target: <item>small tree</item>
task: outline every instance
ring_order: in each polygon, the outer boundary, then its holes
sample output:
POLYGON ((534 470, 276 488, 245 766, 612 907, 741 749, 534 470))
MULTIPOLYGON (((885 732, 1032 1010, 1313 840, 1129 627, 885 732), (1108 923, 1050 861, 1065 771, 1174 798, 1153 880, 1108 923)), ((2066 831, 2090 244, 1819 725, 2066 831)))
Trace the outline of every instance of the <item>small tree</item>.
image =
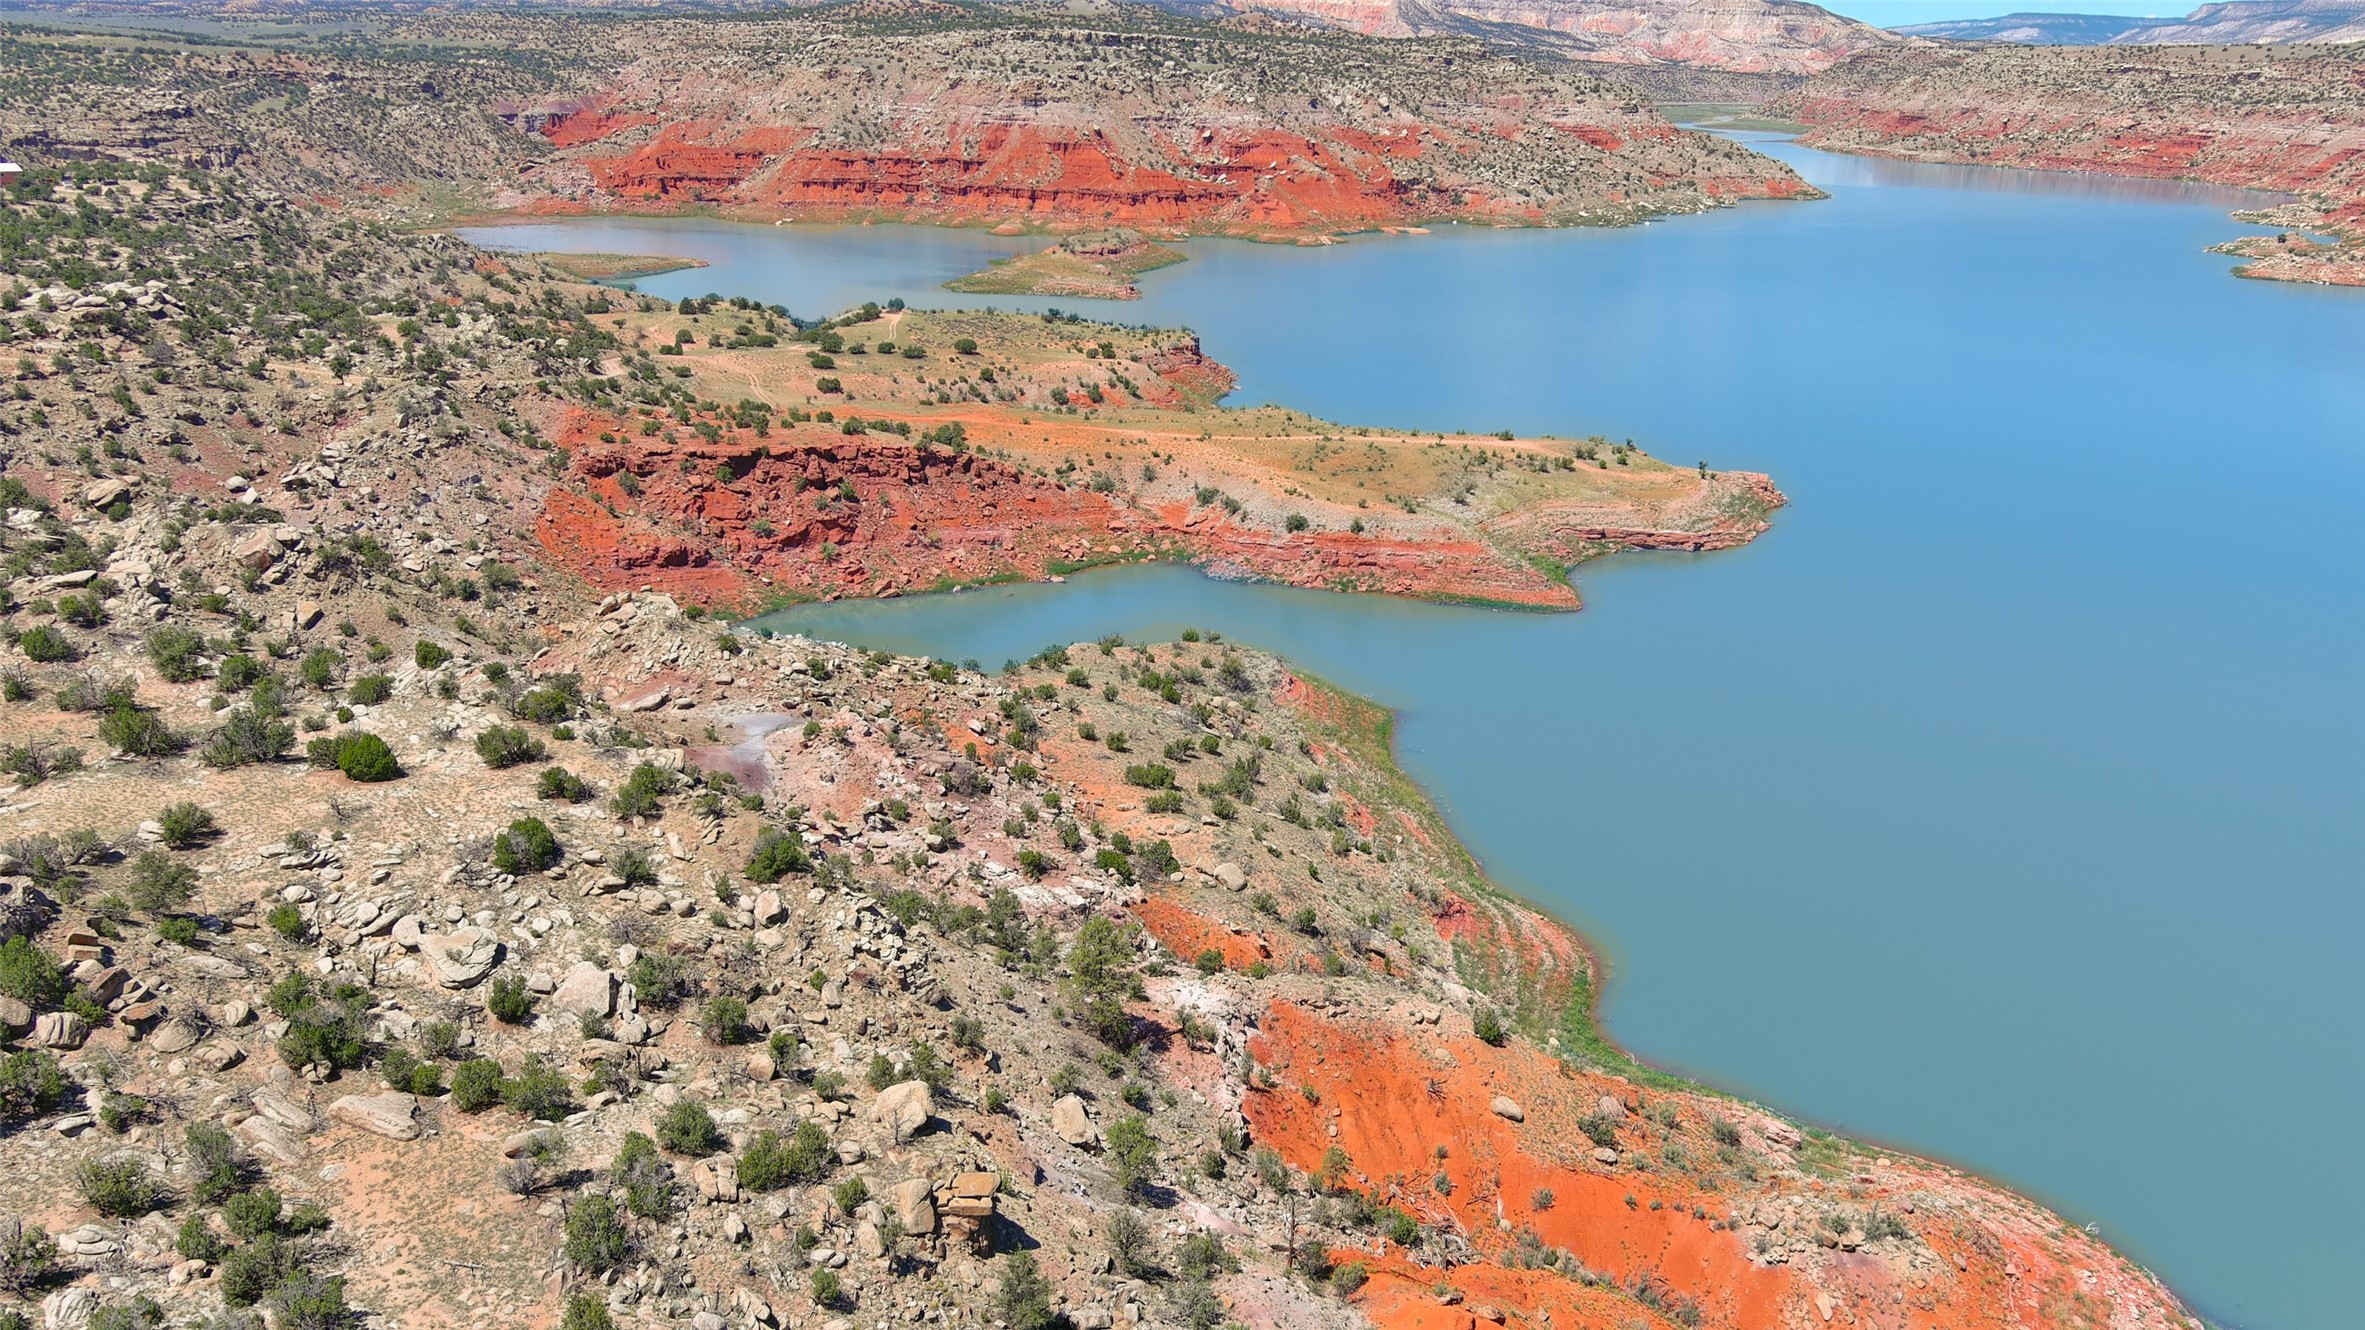
POLYGON ((1118 1184, 1129 1195, 1139 1196, 1145 1194, 1154 1178, 1157 1160, 1156 1142, 1149 1132, 1146 1117, 1135 1113, 1112 1124, 1106 1138, 1106 1150, 1118 1184))
POLYGON ((586 1272, 604 1272, 622 1265, 631 1253, 631 1242, 614 1202, 606 1196, 584 1196, 575 1202, 566 1216, 564 1250, 570 1262, 586 1272))
POLYGON ((1106 1043, 1119 1048, 1129 1047, 1133 1040, 1133 1024, 1124 1003, 1132 994, 1134 981, 1133 936, 1106 917, 1093 916, 1081 926, 1068 953, 1069 978, 1067 983, 1077 1015, 1083 1024, 1106 1043))
POLYGON ((141 853, 134 862, 131 879, 125 890, 125 897, 134 908, 151 915, 163 913, 186 903, 194 894, 199 876, 194 868, 179 861, 166 851, 149 850, 141 853))
POLYGON ((664 1111, 655 1123, 655 1139, 666 1151, 698 1158, 713 1153, 721 1146, 721 1134, 709 1112, 703 1106, 688 1100, 679 1100, 664 1111))
POLYGON ((505 832, 495 838, 491 856, 492 865, 501 872, 516 874, 538 871, 554 866, 560 858, 559 844, 549 826, 538 818, 527 817, 514 820, 505 832))
POLYGON ((1060 1320, 1053 1306, 1054 1286, 1042 1272, 1033 1253, 1021 1250, 1005 1257, 996 1302, 999 1318, 1012 1330, 1053 1330, 1060 1320))
POLYGON ((488 767, 499 769, 545 759, 547 752, 542 742, 521 728, 493 724, 480 733, 475 742, 478 753, 488 767))
POLYGON ((210 812, 193 802, 184 801, 170 805, 161 812, 158 819, 162 832, 162 842, 172 849, 188 849, 202 844, 217 834, 219 830, 216 820, 210 812))

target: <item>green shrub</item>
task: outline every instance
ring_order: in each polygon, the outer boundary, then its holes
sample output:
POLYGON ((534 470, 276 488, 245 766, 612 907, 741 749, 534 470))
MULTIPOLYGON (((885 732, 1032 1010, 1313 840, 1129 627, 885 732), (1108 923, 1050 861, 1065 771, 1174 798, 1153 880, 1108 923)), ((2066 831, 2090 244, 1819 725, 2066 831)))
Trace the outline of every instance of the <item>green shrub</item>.
POLYGON ((613 1201, 604 1196, 590 1195, 576 1200, 566 1216, 564 1251, 570 1262, 586 1272, 603 1272, 621 1266, 631 1253, 631 1241, 613 1201))
POLYGON ((377 735, 366 732, 352 732, 338 738, 335 764, 350 780, 360 783, 374 783, 394 779, 402 775, 403 770, 389 746, 377 735))
POLYGON ((587 782, 560 766, 551 766, 540 772, 537 781, 537 796, 544 800, 559 800, 571 803, 583 803, 591 797, 591 790, 587 782))
POLYGON ((342 1276, 324 1277, 298 1268, 289 1274, 270 1296, 272 1330, 341 1330, 352 1323, 353 1316, 345 1301, 346 1279, 342 1276))
POLYGON ((354 704, 374 706, 382 703, 390 698, 393 690, 393 680, 387 675, 373 673, 356 678, 347 688, 347 699, 354 704))
POLYGON ((558 1330, 615 1330, 614 1322, 606 1304, 594 1294, 578 1292, 567 1299, 558 1330))
POLYGON ((513 821, 505 832, 494 838, 491 859, 493 866, 501 872, 519 874, 543 870, 555 865, 561 856, 558 842, 548 825, 537 818, 527 817, 513 821))
POLYGON ((743 1042, 747 1035, 747 1006, 743 999, 732 996, 725 995, 712 998, 705 1005, 701 1015, 701 1027, 707 1039, 714 1044, 728 1046, 743 1042))
POLYGON ((269 910, 266 915, 266 924, 288 941, 300 941, 309 933, 309 927, 299 906, 293 903, 282 903, 269 910))
POLYGON ((322 647, 314 650, 305 656, 299 666, 299 676, 308 684, 316 689, 327 690, 332 686, 343 664, 342 654, 332 648, 322 647))
POLYGON ((204 676, 203 654, 205 644, 201 635, 189 629, 163 625, 149 632, 144 639, 145 650, 161 677, 168 682, 183 683, 194 681, 204 676))
MULTIPOLYGON (((0 1239, 0 1289, 17 1296, 28 1296, 58 1276, 56 1244, 40 1226, 30 1223, 8 1225, 0 1239)), ((31 1330, 29 1325, 20 1315, 16 1327, 9 1327, 0 1319, 0 1330, 31 1330)))
POLYGON ((541 687, 530 690, 519 697, 513 708, 514 713, 523 719, 544 724, 552 724, 567 720, 574 714, 575 700, 562 690, 551 687, 541 687))
POLYGON ((252 1306, 285 1281, 295 1268, 295 1257, 291 1248, 275 1234, 265 1234, 233 1249, 223 1257, 220 1266, 219 1285, 225 1301, 232 1307, 252 1306))
POLYGON ((834 1310, 842 1308, 846 1302, 842 1281, 836 1271, 826 1268, 813 1270, 810 1279, 810 1291, 812 1299, 818 1307, 834 1310))
POLYGON ((185 1259, 202 1261, 209 1265, 219 1261, 227 1246, 213 1230, 204 1213, 192 1210, 184 1219, 176 1235, 175 1250, 185 1259))
POLYGON ((825 1130, 815 1122, 802 1122, 785 1142, 775 1131, 761 1131, 748 1144, 737 1169, 741 1185, 757 1191, 770 1191, 786 1185, 816 1182, 826 1175, 836 1159, 825 1130))
POLYGON ((200 751, 201 760, 220 769, 278 760, 294 745, 296 735, 293 726, 249 706, 229 712, 223 725, 210 736, 200 751))
POLYGON ((216 820, 210 812, 193 802, 183 801, 167 806, 158 817, 162 832, 162 843, 173 849, 190 849, 209 840, 220 831, 216 820))
POLYGON ((672 1104, 659 1117, 655 1125, 655 1141, 670 1153, 699 1157, 714 1153, 722 1144, 721 1134, 709 1112, 701 1105, 685 1099, 672 1104))
POLYGON ((217 668, 216 675, 218 687, 225 693, 245 691, 271 675, 270 669, 252 657, 240 652, 224 657, 217 668))
POLYGON ((0 944, 0 991, 37 1009, 52 1007, 62 1000, 70 986, 67 976, 57 962, 28 938, 20 935, 0 944))
POLYGON ((1367 1266, 1362 1262, 1349 1262, 1334 1269, 1329 1276, 1332 1289, 1341 1296, 1351 1296, 1368 1282, 1369 1273, 1367 1266))
POLYGON ((37 663, 62 663, 79 659, 80 652, 62 631, 51 625, 38 625, 24 631, 18 638, 18 646, 28 658, 37 663))
POLYGON ((487 1008, 493 1017, 504 1024, 521 1025, 530 1019, 535 1005, 534 998, 523 979, 512 975, 497 977, 488 989, 487 1008))
POLYGON ((167 1320, 164 1309, 152 1299, 144 1295, 135 1295, 130 1302, 104 1305, 94 1310, 84 1323, 83 1330, 163 1330, 167 1320))
POLYGON ((499 769, 544 759, 548 755, 541 741, 520 728, 493 724, 481 732, 474 743, 478 753, 488 767, 499 769))
POLYGON ((1056 1288, 1041 1270, 1032 1252, 1021 1250, 1004 1257, 1003 1271, 998 1285, 995 1310, 1009 1330, 1053 1330, 1061 1321, 1052 1304, 1056 1288))
POLYGON ((502 1087, 502 1101, 512 1110, 533 1118, 549 1121, 558 1120, 572 1110, 573 1105, 566 1076, 537 1057, 529 1059, 516 1077, 506 1080, 502 1087))
POLYGON ((442 646, 429 640, 421 639, 414 646, 414 664, 421 669, 437 669, 451 659, 452 653, 442 646))
POLYGON ((193 897, 199 879, 197 871, 176 859, 166 850, 146 850, 133 863, 131 880, 125 890, 125 897, 134 908, 152 916, 177 908, 193 897))
POLYGON ((41 1050, 19 1050, 0 1057, 0 1122, 13 1123, 48 1112, 59 1104, 65 1091, 65 1075, 54 1057, 41 1050))
POLYGON ((483 1111, 502 1101, 503 1073, 499 1063, 489 1058, 475 1058, 461 1063, 453 1072, 450 1097, 452 1103, 463 1111, 471 1113, 483 1111))
MULTIPOLYGON (((278 1044, 279 1055, 286 1065, 296 1068, 318 1065, 341 1070, 360 1066, 367 1051, 365 1039, 370 1003, 369 991, 357 984, 340 983, 325 993, 314 993, 307 987, 274 1008, 287 1018, 288 1025, 278 1044)), ((289 978, 302 979, 301 972, 289 978)))
POLYGON ((812 862, 799 834, 766 827, 758 836, 744 873, 752 881, 764 884, 776 883, 789 873, 808 871, 812 862))
POLYGON ((1157 1156, 1156 1144, 1148 1130, 1146 1117, 1135 1113, 1111 1125, 1105 1143, 1112 1170, 1120 1187, 1129 1195, 1140 1196, 1146 1193, 1155 1175, 1157 1156))
POLYGON ((653 816, 659 811, 661 797, 678 788, 679 780, 674 774, 649 763, 642 763, 637 765, 610 801, 611 811, 620 818, 653 816))
POLYGON ((643 951, 627 969, 627 979, 633 984, 639 1004, 660 1010, 669 1010, 679 1005, 693 991, 693 983, 687 968, 680 959, 666 953, 643 951))
POLYGON ((128 704, 111 706, 101 718, 98 729, 100 739, 125 755, 136 757, 160 757, 178 753, 187 746, 187 740, 153 711, 128 704))
POLYGON ((655 1142, 647 1135, 636 1131, 627 1133, 610 1163, 610 1182, 623 1191, 626 1208, 636 1215, 646 1218, 661 1217, 670 1213, 673 1207, 676 1189, 671 1168, 659 1156, 655 1142))
POLYGON ((214 1123, 192 1123, 184 1131, 184 1154, 188 1171, 195 1180, 190 1194, 201 1203, 215 1203, 245 1187, 252 1179, 256 1170, 236 1141, 227 1130, 214 1123))
POLYGON ((1500 1046, 1507 1040, 1508 1033, 1500 1014, 1491 1008, 1479 1010, 1473 1017, 1473 1034, 1487 1044, 1500 1046))
POLYGON ((110 1218, 131 1218, 161 1207, 166 1198, 163 1186, 148 1170, 145 1164, 137 1159, 86 1159, 76 1170, 77 1187, 86 1202, 103 1216, 110 1218))
POLYGON ((222 1205, 223 1219, 233 1235, 243 1240, 250 1240, 279 1231, 284 1199, 273 1189, 268 1187, 259 1187, 227 1197, 222 1205))

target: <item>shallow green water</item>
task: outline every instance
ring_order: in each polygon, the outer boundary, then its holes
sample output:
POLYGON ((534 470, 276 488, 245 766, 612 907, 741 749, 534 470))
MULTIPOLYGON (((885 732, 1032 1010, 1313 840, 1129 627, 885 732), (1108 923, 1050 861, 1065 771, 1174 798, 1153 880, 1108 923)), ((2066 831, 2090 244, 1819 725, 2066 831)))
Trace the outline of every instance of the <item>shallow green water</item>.
MULTIPOLYGON (((1820 1121, 1995 1174, 2099 1229, 2222 1322, 2283 1330, 2358 1324, 2347 1259, 2365 1236, 2352 1199, 2365 1189, 2365 971, 2355 958, 2365 916, 2365 295, 2237 281, 2202 246, 2235 233, 2228 196, 2164 186, 1851 160, 1773 145, 1834 197, 1609 232, 1442 231, 1311 251, 1203 241, 1106 318, 1191 325, 1242 378, 1236 401, 1276 400, 1351 423, 1631 436, 1662 457, 1768 470, 1793 499, 1770 536, 1736 553, 1628 556, 1580 570, 1584 614, 1534 617, 1215 583, 1183 569, 1128 569, 1046 586, 797 611, 783 628, 992 664, 1053 642, 1211 626, 1402 709, 1401 754, 1499 879, 1589 930, 1614 958, 1608 1024, 1639 1055, 1820 1121)), ((592 223, 498 234, 537 247, 695 254, 716 266, 643 282, 655 293, 746 293, 814 314, 867 298, 974 304, 934 285, 1027 244, 972 233, 592 223)))

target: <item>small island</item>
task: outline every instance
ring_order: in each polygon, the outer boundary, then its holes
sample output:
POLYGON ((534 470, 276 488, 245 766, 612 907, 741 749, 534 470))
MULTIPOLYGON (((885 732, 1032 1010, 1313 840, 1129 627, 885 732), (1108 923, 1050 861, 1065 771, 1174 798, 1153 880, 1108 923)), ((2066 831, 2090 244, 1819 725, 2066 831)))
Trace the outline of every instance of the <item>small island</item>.
POLYGON ((1185 262, 1186 255, 1148 240, 1138 232, 1125 227, 1073 234, 1047 250, 995 261, 990 267, 944 284, 950 290, 970 294, 1029 295, 1121 300, 1140 299, 1141 293, 1133 279, 1140 274, 1185 262))

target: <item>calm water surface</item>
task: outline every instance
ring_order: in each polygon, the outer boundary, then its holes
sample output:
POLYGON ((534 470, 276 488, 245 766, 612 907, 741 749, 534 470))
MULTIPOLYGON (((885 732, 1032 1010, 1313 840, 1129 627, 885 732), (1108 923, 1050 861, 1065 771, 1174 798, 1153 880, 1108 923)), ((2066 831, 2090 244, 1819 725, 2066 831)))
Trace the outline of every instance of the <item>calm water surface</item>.
MULTIPOLYGON (((1035 587, 796 612, 785 628, 992 664, 1056 641, 1212 626, 1400 708, 1401 755, 1499 879, 1591 931, 1614 959, 1608 1023, 1640 1055, 1814 1119, 1991 1172, 2099 1229, 2223 1323, 2283 1330, 2360 1324, 2349 1265, 2365 1236, 2365 1114, 2365 367, 2365 295, 2238 281, 2202 246, 2235 233, 2224 192, 1843 158, 1767 142, 1833 196, 1610 232, 1463 231, 1306 250, 1193 241, 1188 264, 1150 276, 1144 302, 1091 306, 1118 321, 1190 324, 1242 379, 1235 401, 1279 400, 1344 422, 1631 437, 1664 458, 1768 470, 1793 499, 1768 537, 1736 553, 1627 556, 1581 569, 1582 615, 1533 617, 1214 583, 1182 569, 1137 569, 1035 587)), ((963 232, 631 222, 502 229, 495 243, 704 256, 716 266, 641 283, 665 296, 724 290, 819 314, 867 298, 975 304, 934 286, 1028 243, 963 232)))

